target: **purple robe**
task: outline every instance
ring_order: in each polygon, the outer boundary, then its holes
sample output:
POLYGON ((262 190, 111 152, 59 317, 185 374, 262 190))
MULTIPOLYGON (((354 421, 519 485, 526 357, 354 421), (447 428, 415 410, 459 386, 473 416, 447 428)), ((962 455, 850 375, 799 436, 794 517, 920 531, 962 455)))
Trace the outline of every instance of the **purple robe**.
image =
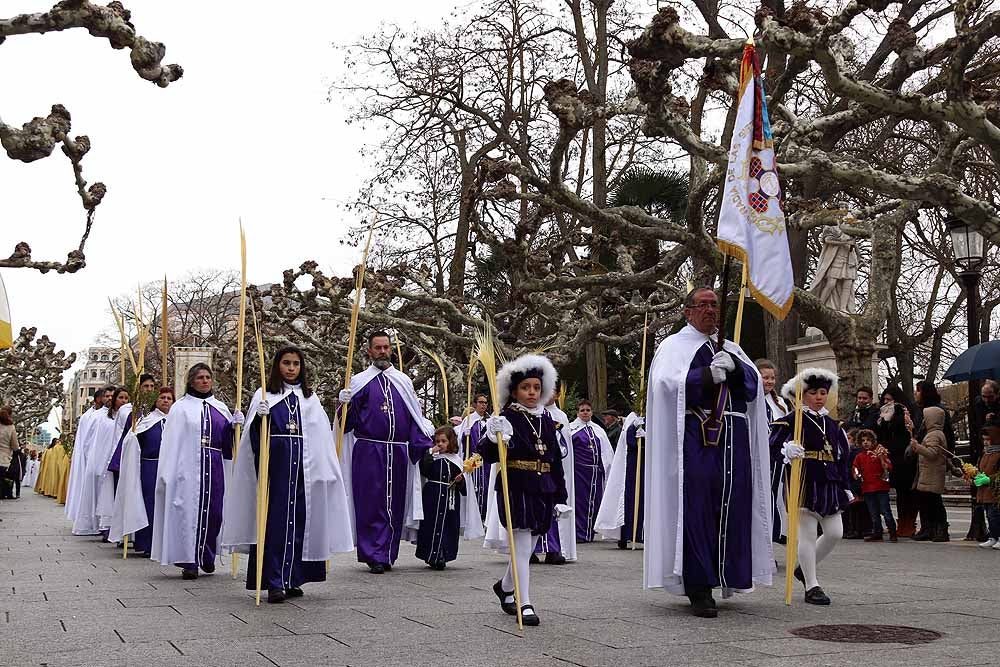
POLYGON ((200 482, 196 553, 197 563, 177 563, 178 568, 193 569, 198 566, 207 573, 214 572, 219 534, 222 522, 225 485, 223 460, 232 460, 234 430, 228 419, 208 403, 204 401, 201 416, 201 451, 199 471, 200 482))
MULTIPOLYGON (((303 464, 303 449, 301 416, 298 410, 300 403, 296 394, 292 392, 270 408, 269 502, 264 543, 264 559, 262 571, 262 588, 267 590, 299 588, 304 583, 326 581, 326 567, 324 561, 303 561, 302 557, 306 520, 306 506, 303 464)), ((260 417, 255 415, 250 427, 249 441, 254 454, 255 468, 259 473, 260 417)), ((256 590, 256 548, 250 550, 246 582, 247 590, 256 590)))
POLYGON ((601 454, 601 443, 594 432, 593 428, 589 423, 573 434, 575 487, 575 509, 577 541, 589 542, 594 540, 594 525, 604 492, 605 472, 601 454))
MULTIPOLYGON (((466 459, 473 454, 480 453, 480 442, 485 433, 485 417, 474 422, 467 433, 463 435, 460 445, 462 458, 466 459), (465 453, 468 444, 468 454, 465 453)), ((487 489, 489 477, 488 467, 484 465, 472 472, 471 475, 475 489, 476 501, 478 505, 481 518, 485 522, 489 489, 487 489)))
POLYGON ((704 439, 701 419, 696 411, 710 411, 717 399, 719 385, 714 384, 709 367, 715 351, 708 341, 696 353, 686 379, 686 408, 684 443, 684 468, 683 579, 686 586, 748 590, 752 588, 751 533, 753 494, 746 398, 756 396, 757 372, 732 355, 737 368, 728 374, 726 384, 729 390, 722 436, 717 446, 707 446, 704 439))
POLYGON ((420 524, 417 540, 416 557, 430 564, 449 562, 457 559, 459 540, 462 496, 467 494, 464 479, 451 486, 451 481, 463 471, 453 463, 444 458, 435 458, 428 452, 420 463, 421 472, 425 479, 422 490, 424 517, 420 524))
MULTIPOLYGON (((500 414, 508 419, 513 426, 514 434, 506 444, 509 462, 519 461, 525 464, 547 466, 548 470, 534 471, 508 467, 508 479, 511 502, 512 529, 530 530, 533 535, 545 535, 554 524, 554 508, 556 504, 566 503, 567 496, 556 424, 547 412, 537 416, 508 405, 500 414), (537 443, 541 440, 541 452, 537 443)), ((495 487, 500 526, 507 527, 504 493, 501 474, 497 474, 495 487)), ((485 463, 499 463, 499 446, 485 437, 481 442, 481 452, 485 463)))
MULTIPOLYGON (((643 446, 642 462, 638 462, 639 454, 636 434, 637 426, 633 423, 626 433, 626 440, 627 452, 624 495, 625 499, 624 516, 624 523, 621 529, 620 540, 631 541, 634 521, 636 474, 637 462, 639 466, 640 480, 644 478, 645 441, 643 446)), ((645 488, 641 480, 640 481, 637 530, 636 535, 636 542, 643 543, 644 502, 645 488)))
POLYGON ((155 498, 159 453, 165 418, 158 423, 136 436, 139 444, 140 454, 140 481, 146 514, 149 522, 147 527, 134 534, 134 546, 136 551, 148 553, 151 549, 155 498))
POLYGON ((411 415, 398 391, 384 374, 378 373, 370 382, 352 397, 349 407, 345 432, 353 431, 356 439, 352 459, 352 481, 357 539, 357 557, 359 562, 390 564, 396 561, 404 521, 408 466, 419 461, 434 444, 411 415))
MULTIPOLYGON (((822 516, 831 516, 846 509, 849 503, 846 491, 850 488, 852 459, 850 455, 850 446, 839 423, 827 415, 815 415, 804 409, 803 414, 802 445, 807 452, 827 452, 835 459, 829 462, 816 459, 805 459, 803 464, 802 491, 801 507, 822 516)), ((782 446, 792 438, 794 426, 794 412, 773 422, 770 439, 772 460, 783 464, 782 446)), ((787 479, 789 466, 782 466, 787 479)))

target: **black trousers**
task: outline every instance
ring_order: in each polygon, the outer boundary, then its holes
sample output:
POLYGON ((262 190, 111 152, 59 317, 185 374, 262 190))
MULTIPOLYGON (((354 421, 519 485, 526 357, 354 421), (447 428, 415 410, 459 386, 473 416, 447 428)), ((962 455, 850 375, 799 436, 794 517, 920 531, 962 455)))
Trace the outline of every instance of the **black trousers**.
POLYGON ((947 524, 947 515, 941 494, 921 491, 916 491, 919 509, 921 528, 932 529, 935 525, 939 525, 943 526, 947 524))

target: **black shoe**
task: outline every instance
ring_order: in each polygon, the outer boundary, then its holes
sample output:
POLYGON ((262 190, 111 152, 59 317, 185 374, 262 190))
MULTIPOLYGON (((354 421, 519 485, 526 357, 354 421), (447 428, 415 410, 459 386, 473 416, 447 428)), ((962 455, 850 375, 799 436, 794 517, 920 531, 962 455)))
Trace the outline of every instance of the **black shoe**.
POLYGON ((544 561, 545 564, 554 565, 564 565, 568 561, 564 558, 561 553, 551 552, 547 553, 544 561))
POLYGON ((915 541, 929 541, 933 538, 930 529, 921 529, 920 531, 913 535, 911 539, 915 541))
POLYGON ((693 596, 689 596, 692 612, 695 616, 703 618, 717 618, 718 612, 714 599, 710 595, 698 594, 693 596))
POLYGON ((628 547, 628 541, 624 539, 620 539, 617 543, 617 548, 621 550, 626 550, 628 547))
POLYGON ((194 580, 198 578, 198 570, 186 568, 182 570, 182 580, 194 580))
POLYGON ((794 573, 794 577, 804 585, 805 585, 805 581, 803 572, 800 566, 796 566, 794 573))
POLYGON ((778 536, 777 543, 781 545, 786 545, 787 543, 787 537, 784 535, 778 536))
POLYGON ((298 598, 304 595, 303 589, 296 587, 294 588, 285 589, 285 593, 288 598, 298 598))
POLYGON ((207 574, 213 574, 216 569, 215 563, 214 562, 210 563, 206 563, 202 565, 201 569, 207 574))
POLYGON ((281 589, 268 589, 267 602, 270 603, 281 603, 285 601, 287 596, 285 590, 281 589))
POLYGON ((392 564, 390 563, 382 563, 382 566, 386 572, 388 572, 392 571, 392 564))
POLYGON ((537 554, 533 553, 532 554, 529 560, 529 564, 539 564, 540 562, 539 558, 538 558, 537 554))
POLYGON ((384 574, 386 570, 384 565, 380 563, 370 563, 368 565, 370 573, 375 574, 384 574))
POLYGON ((522 624, 525 626, 532 626, 532 627, 540 625, 540 620, 537 614, 536 614, 532 605, 528 604, 521 607, 522 624), (528 610, 531 610, 530 614, 524 613, 528 610))
POLYGON ((515 602, 505 602, 506 598, 514 596, 514 592, 505 592, 502 588, 502 580, 498 580, 493 586, 493 590, 500 602, 502 610, 509 615, 517 615, 517 608, 515 602))
POLYGON ((446 569, 446 563, 443 561, 437 561, 439 562, 428 563, 431 569, 439 571, 446 569))
POLYGON ((806 591, 804 599, 806 603, 816 605, 826 606, 832 604, 830 599, 819 586, 813 588, 806 591))

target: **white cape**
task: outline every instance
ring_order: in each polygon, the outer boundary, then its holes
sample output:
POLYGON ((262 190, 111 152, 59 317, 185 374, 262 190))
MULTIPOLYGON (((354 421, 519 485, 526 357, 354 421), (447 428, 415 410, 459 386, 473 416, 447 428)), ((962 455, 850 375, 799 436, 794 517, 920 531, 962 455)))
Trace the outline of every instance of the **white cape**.
MULTIPOLYGON (((491 464, 488 486, 490 490, 487 503, 486 532, 484 547, 504 553, 509 553, 506 529, 500 523, 495 489, 499 469, 498 464, 491 464)), ((560 447, 563 457, 562 462, 568 505, 573 506, 575 495, 574 456, 567 415, 554 404, 545 408, 551 418, 563 426, 558 432, 561 438, 560 447)), ((569 562, 577 561, 576 526, 573 512, 568 512, 564 516, 555 519, 558 527, 561 555, 569 562)))
MULTIPOLYGON (((401 539, 405 541, 412 541, 416 539, 416 532, 423 517, 421 478, 418 465, 408 461, 404 518, 401 539)), ((411 417, 428 437, 432 437, 434 430, 432 423, 423 416, 411 379, 393 366, 383 372, 399 393, 411 417)), ((356 440, 353 431, 343 434, 341 457, 341 468, 345 482, 352 532, 356 543, 356 533, 354 503, 355 495, 352 480, 352 469, 353 451, 356 440)), ((365 371, 352 377, 349 390, 354 394, 358 393, 381 372, 372 365, 365 371)), ((336 417, 336 428, 340 429, 340 411, 336 417)))
MULTIPOLYGON (((178 563, 197 563, 196 552, 200 481, 201 422, 203 405, 206 401, 227 419, 232 419, 230 410, 213 396, 203 400, 186 393, 171 408, 162 434, 155 496, 151 559, 166 565, 178 563)), ((231 461, 224 461, 225 484, 228 488, 232 468, 231 461)))
MULTIPOLYGON (((468 458, 472 449, 479 443, 473 443, 467 440, 471 437, 472 428, 477 421, 485 422, 490 415, 480 416, 476 412, 472 412, 464 418, 462 422, 454 427, 455 432, 458 439, 460 454, 463 458, 468 458)), ((481 433, 485 433, 485 423, 481 429, 481 433)))
POLYGON ((80 493, 86 470, 87 453, 89 448, 91 434, 95 416, 103 416, 106 412, 106 408, 97 408, 91 407, 86 413, 79 418, 74 443, 71 459, 71 469, 68 483, 67 498, 65 509, 65 516, 71 521, 75 521, 80 505, 80 493))
POLYGON ((141 452, 137 436, 166 420, 167 415, 155 408, 151 413, 139 421, 134 430, 129 430, 123 442, 117 494, 115 494, 109 532, 109 541, 120 542, 125 534, 133 534, 147 527, 148 523, 141 483, 141 452))
POLYGON ((98 533, 101 527, 97 509, 99 476, 93 472, 98 469, 105 443, 112 438, 115 426, 115 420, 108 417, 106 408, 102 408, 93 418, 86 445, 86 457, 81 473, 82 479, 78 488, 79 496, 79 503, 73 527, 73 535, 89 535, 98 533))
MULTIPOLYGON (((335 444, 329 419, 315 393, 305 399, 300 387, 284 388, 281 394, 267 393, 267 405, 274 406, 294 391, 298 400, 302 429, 302 471, 305 489, 305 523, 302 556, 304 561, 326 561, 332 554, 352 551, 354 547, 349 506, 343 477, 335 452, 335 444)), ((222 537, 222 546, 241 553, 248 553, 257 543, 256 511, 258 482, 249 424, 243 430, 231 480, 226 488, 222 537)), ((259 388, 253 397, 247 413, 256 419, 261 393, 259 388)))
MULTIPOLYGON (((686 406, 686 378, 696 352, 709 338, 688 324, 679 332, 665 339, 658 347, 650 369, 646 411, 646 463, 643 483, 645 487, 644 588, 664 588, 673 593, 683 596, 683 495, 684 465, 683 446, 686 406)), ((775 567, 771 538, 772 511, 769 478, 770 462, 768 428, 759 373, 757 398, 748 403, 747 411, 753 496, 751 536, 752 577, 755 583, 770 585, 775 567)), ((734 354, 748 366, 755 369, 755 365, 737 345, 727 340, 724 349, 734 354)))
POLYGON ((39 463, 37 459, 28 459, 26 470, 22 482, 22 488, 33 488, 37 480, 39 468, 39 463))
POLYGON ((595 522, 595 529, 601 532, 604 539, 611 539, 618 540, 621 536, 620 530, 625 522, 625 502, 627 466, 627 434, 629 429, 636 421, 638 416, 635 412, 631 412, 624 421, 621 432, 619 436, 610 470, 606 479, 603 498, 595 522))
POLYGON ((91 460, 90 474, 95 475, 95 484, 97 500, 97 513, 99 525, 102 530, 110 527, 114 510, 115 492, 113 473, 108 469, 119 441, 125 430, 126 425, 134 407, 130 403, 121 407, 115 417, 113 432, 109 441, 100 443, 100 449, 98 455, 91 460))

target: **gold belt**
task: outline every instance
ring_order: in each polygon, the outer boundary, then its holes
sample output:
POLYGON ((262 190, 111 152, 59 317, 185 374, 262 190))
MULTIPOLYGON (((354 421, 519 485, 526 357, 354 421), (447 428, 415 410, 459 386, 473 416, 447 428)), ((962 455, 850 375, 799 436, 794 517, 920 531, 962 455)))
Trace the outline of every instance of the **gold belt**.
POLYGON ((832 453, 824 451, 817 451, 809 450, 804 452, 804 458, 829 462, 834 462, 834 457, 832 453))
POLYGON ((550 472, 551 468, 550 464, 539 461, 512 460, 507 462, 508 467, 514 469, 542 473, 546 473, 550 472))

